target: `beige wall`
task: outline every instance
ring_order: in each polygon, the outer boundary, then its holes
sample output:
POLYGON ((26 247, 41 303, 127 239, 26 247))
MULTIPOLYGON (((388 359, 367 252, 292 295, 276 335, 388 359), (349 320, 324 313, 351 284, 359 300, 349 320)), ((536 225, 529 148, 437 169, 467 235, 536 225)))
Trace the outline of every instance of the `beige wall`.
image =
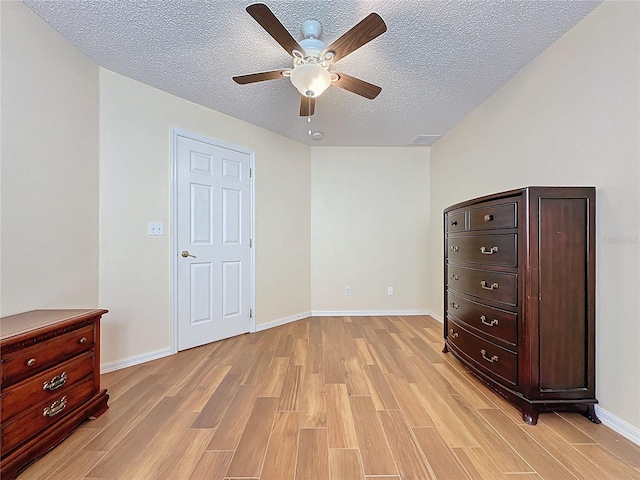
POLYGON ((434 145, 431 150, 431 200, 430 263, 435 271, 431 278, 429 308, 442 312, 442 224, 437 220, 446 206, 476 196, 528 185, 592 185, 597 187, 597 396, 604 409, 637 428, 640 424, 640 320, 638 299, 640 291, 640 123, 639 30, 640 4, 636 2, 605 2, 517 75, 434 145))
POLYGON ((260 128, 197 105, 104 69, 100 71, 100 303, 111 310, 103 323, 103 363, 170 348, 171 289, 170 276, 170 215, 171 127, 179 128, 254 150, 256 161, 256 230, 255 235, 256 261, 256 320, 258 324, 277 320, 310 311, 310 157, 309 147, 260 128), (165 235, 160 238, 147 236, 148 221, 160 221, 165 223, 165 235))
POLYGON ((8 315, 39 308, 96 308, 98 304, 98 67, 20 2, 1 1, 1 15, 1 186, 1 272, 0 315, 8 315))
POLYGON ((312 178, 311 200, 312 240, 311 271, 312 311, 425 311, 428 275, 426 248, 429 213, 429 152, 427 148, 410 148, 313 147, 311 152, 312 178), (395 288, 393 296, 386 295, 388 286, 395 288), (347 285, 351 288, 351 296, 344 296, 347 285))

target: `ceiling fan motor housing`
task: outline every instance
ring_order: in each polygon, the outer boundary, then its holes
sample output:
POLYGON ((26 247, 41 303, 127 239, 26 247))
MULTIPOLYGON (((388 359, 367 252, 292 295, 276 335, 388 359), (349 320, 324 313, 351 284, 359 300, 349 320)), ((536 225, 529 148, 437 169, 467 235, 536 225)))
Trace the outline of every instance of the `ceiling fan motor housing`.
POLYGON ((320 37, 322 29, 321 24, 316 20, 309 19, 311 20, 305 20, 302 25, 301 30, 304 38, 313 38, 317 39, 320 37))

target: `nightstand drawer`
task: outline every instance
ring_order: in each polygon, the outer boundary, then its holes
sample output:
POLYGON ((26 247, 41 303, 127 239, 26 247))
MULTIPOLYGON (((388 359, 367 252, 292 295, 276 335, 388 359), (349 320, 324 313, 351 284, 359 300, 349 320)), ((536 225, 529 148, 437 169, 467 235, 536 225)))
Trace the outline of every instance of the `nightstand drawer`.
POLYGON ((59 362, 89 349, 95 345, 95 329, 94 324, 86 327, 64 334, 47 341, 19 350, 17 354, 2 358, 3 368, 3 376, 2 383, 3 387, 8 383, 17 381, 44 370, 59 362))
POLYGON ((20 413, 43 401, 53 401, 61 394, 65 393, 78 382, 89 376, 93 377, 95 366, 95 352, 92 350, 45 371, 6 389, 2 392, 0 414, 3 423, 20 413))
POLYGON ((508 234, 506 235, 490 235, 459 237, 449 237, 447 240, 447 256, 450 261, 454 261, 510 267, 517 267, 517 234, 508 234))
POLYGON ((448 265, 448 287, 460 292, 497 302, 513 306, 517 306, 517 274, 513 273, 474 269, 448 265))
POLYGON ((22 442, 39 433, 44 429, 56 423, 59 419, 63 418, 93 395, 93 379, 90 377, 81 381, 64 394, 60 393, 53 398, 42 402, 22 416, 7 424, 2 425, 1 441, 4 451, 9 451, 16 447, 22 442))
POLYGON ((508 203, 506 204, 501 204, 486 206, 469 210, 469 230, 487 230, 509 228, 517 228, 517 207, 515 203, 508 203))
POLYGON ((492 343, 484 340, 468 331, 463 328, 453 320, 449 318, 447 337, 449 341, 482 369, 492 376, 497 376, 505 380, 514 385, 517 385, 517 354, 492 343))
POLYGON ((470 326, 493 338, 513 346, 517 346, 517 314, 490 307, 476 302, 465 299, 449 291, 447 296, 448 300, 447 313, 470 326))

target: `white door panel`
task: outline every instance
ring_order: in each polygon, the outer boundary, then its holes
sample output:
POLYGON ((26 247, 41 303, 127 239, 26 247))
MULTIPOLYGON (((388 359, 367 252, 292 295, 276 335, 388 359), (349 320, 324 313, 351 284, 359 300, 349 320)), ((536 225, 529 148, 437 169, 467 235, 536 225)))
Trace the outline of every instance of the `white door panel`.
POLYGON ((250 311, 251 301, 251 258, 250 249, 251 217, 250 154, 178 135, 176 154, 178 266, 177 270, 178 300, 178 349, 182 350, 250 331, 251 325, 250 311), (184 251, 188 252, 188 256, 180 255, 184 251))

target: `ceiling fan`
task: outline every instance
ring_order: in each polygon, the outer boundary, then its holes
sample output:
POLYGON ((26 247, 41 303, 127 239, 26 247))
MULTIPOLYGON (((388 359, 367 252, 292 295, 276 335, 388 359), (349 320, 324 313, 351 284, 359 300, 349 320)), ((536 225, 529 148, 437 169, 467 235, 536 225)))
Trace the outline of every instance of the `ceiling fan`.
POLYGON ((246 10, 292 57, 293 68, 289 68, 232 77, 234 81, 241 85, 275 79, 289 78, 301 94, 300 109, 300 116, 312 116, 315 110, 315 99, 331 85, 336 86, 369 99, 373 99, 383 90, 376 85, 331 69, 334 64, 354 51, 377 37, 387 30, 386 24, 376 12, 370 14, 327 47, 319 38, 321 31, 321 24, 315 20, 305 20, 302 26, 303 40, 297 42, 272 12, 267 5, 259 3, 247 6, 246 10))

